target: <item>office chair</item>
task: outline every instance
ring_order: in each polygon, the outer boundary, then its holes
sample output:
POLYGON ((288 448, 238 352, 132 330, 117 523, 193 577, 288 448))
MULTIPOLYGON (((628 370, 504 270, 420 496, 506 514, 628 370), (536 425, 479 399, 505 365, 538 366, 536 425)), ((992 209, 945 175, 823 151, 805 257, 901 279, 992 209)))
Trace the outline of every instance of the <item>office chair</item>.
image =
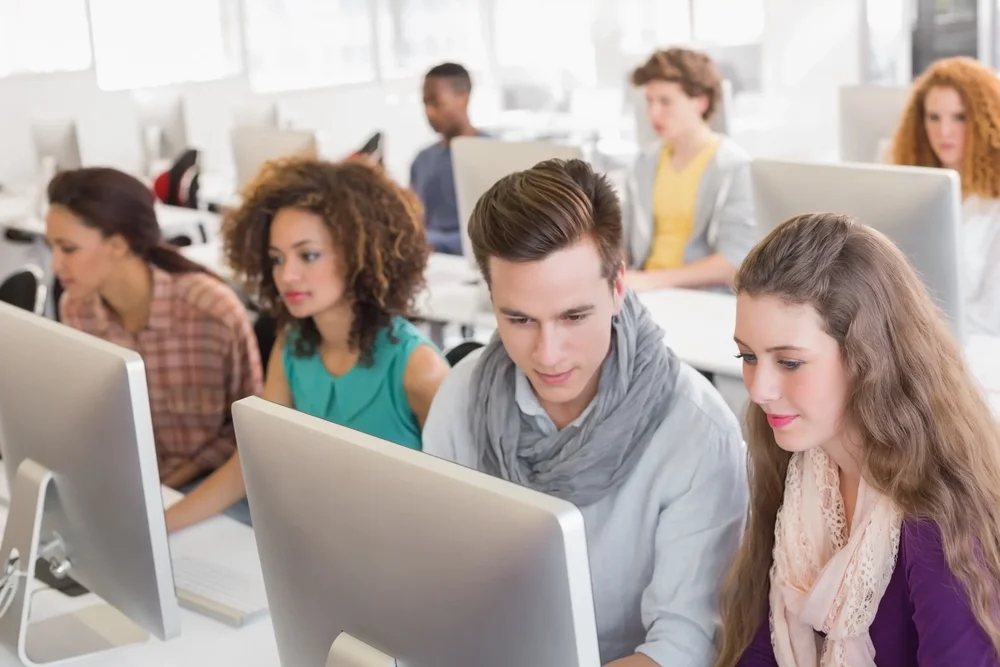
POLYGON ((254 324, 254 331, 257 341, 261 360, 265 375, 267 370, 269 359, 277 337, 278 331, 278 323, 275 318, 265 313, 259 313, 254 324))
POLYGON ((467 340, 460 343, 454 347, 445 354, 445 358, 451 368, 456 365, 469 354, 477 349, 483 347, 482 343, 467 340))
POLYGON ((8 276, 0 285, 0 302, 4 302, 34 313, 40 316, 44 315, 48 289, 45 280, 44 272, 38 267, 34 265, 26 265, 20 270, 8 276))

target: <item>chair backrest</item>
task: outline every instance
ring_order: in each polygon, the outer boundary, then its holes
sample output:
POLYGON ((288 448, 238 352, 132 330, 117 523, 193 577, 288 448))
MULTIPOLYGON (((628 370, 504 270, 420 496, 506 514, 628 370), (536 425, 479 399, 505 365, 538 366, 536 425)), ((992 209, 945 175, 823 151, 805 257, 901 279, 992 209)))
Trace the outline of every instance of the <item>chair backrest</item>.
POLYGON ((448 351, 445 355, 446 360, 451 367, 455 366, 466 356, 477 349, 483 347, 483 344, 475 341, 464 341, 448 351))
POLYGON ((4 302, 34 313, 39 316, 44 315, 47 292, 44 273, 38 266, 28 265, 8 276, 0 285, 0 302, 4 302))

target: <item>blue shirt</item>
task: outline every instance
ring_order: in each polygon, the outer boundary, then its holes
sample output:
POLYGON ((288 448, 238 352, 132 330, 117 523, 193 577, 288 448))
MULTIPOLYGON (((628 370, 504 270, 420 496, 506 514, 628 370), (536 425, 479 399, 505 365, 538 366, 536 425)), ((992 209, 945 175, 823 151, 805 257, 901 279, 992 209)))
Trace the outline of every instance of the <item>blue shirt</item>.
POLYGON ((462 255, 461 238, 452 160, 449 145, 442 142, 425 148, 416 157, 411 167, 411 187, 421 200, 425 210, 425 224, 428 240, 436 252, 458 255, 462 255))
POLYGON ((358 363, 343 375, 334 376, 327 370, 318 351, 306 358, 293 355, 295 333, 289 334, 282 352, 284 368, 293 399, 295 409, 300 411, 382 439, 417 450, 421 450, 421 428, 411 409, 404 389, 403 380, 409 357, 416 348, 422 345, 433 345, 418 329, 405 319, 396 317, 391 326, 395 341, 390 340, 389 326, 379 332, 374 342, 372 363, 369 367, 358 363))

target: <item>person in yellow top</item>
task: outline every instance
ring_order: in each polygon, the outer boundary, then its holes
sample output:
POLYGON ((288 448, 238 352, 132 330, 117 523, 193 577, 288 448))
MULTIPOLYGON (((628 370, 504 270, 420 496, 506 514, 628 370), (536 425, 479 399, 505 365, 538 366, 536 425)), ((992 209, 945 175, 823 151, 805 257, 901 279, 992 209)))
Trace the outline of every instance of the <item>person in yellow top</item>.
POLYGON ((625 198, 625 237, 630 269, 625 280, 636 291, 676 287, 727 290, 737 268, 758 239, 749 173, 750 157, 730 139, 715 133, 708 124, 721 100, 721 79, 713 62, 704 53, 682 48, 673 48, 656 52, 632 74, 632 85, 644 87, 649 118, 660 140, 642 152, 631 171, 625 198))

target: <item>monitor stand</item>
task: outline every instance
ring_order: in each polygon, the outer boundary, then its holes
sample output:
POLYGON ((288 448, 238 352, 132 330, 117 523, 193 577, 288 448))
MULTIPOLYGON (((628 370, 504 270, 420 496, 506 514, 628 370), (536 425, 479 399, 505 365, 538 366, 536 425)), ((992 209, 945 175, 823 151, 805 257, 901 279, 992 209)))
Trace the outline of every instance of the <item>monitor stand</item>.
POLYGON ((326 667, 399 667, 396 660, 348 634, 344 632, 337 637, 332 646, 327 660, 326 667))
POLYGON ((52 471, 27 458, 19 466, 11 489, 9 513, 0 548, 0 587, 11 599, 0 604, 0 645, 16 653, 22 664, 31 667, 54 664, 125 645, 147 641, 150 635, 116 609, 106 604, 93 605, 73 613, 54 616, 29 625, 30 600, 37 586, 34 574, 35 564, 42 551, 40 544, 42 521, 47 500, 54 491, 51 485, 53 477, 52 471))

